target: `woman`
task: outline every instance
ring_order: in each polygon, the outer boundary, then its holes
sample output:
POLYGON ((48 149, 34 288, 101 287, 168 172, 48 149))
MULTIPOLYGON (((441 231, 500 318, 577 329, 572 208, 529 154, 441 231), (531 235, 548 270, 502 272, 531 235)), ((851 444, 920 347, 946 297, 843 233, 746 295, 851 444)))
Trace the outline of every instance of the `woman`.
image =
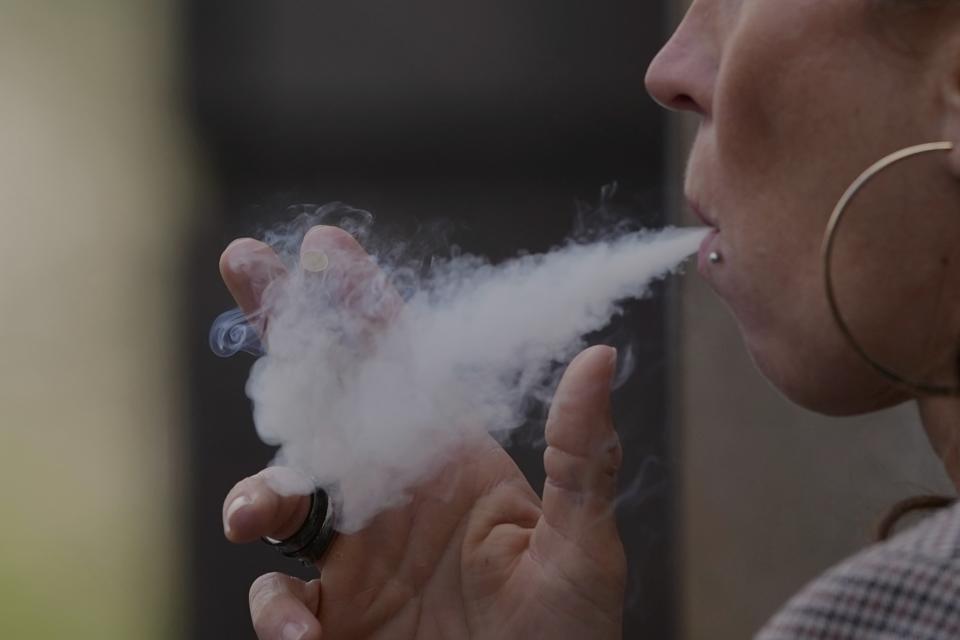
MULTIPOLYGON (((700 270, 737 317, 748 348, 761 371, 794 402, 829 415, 860 414, 911 400, 918 401, 926 431, 955 483, 960 482, 960 398, 921 390, 920 386, 956 386, 960 321, 960 5, 960 0, 696 0, 679 28, 648 70, 647 89, 664 107, 695 113, 701 124, 689 161, 686 190, 694 208, 716 231, 700 270), (856 198, 837 244, 833 274, 845 321, 866 353, 915 385, 895 384, 872 368, 845 340, 825 298, 819 251, 830 212, 849 184, 869 165, 896 150, 933 141, 953 142, 953 150, 915 158, 886 173, 856 198)), ((462 473, 438 476, 433 483, 456 483, 454 502, 431 501, 427 485, 406 508, 383 514, 363 533, 339 538, 323 561, 323 585, 273 574, 254 583, 249 604, 260 639, 375 638, 619 638, 626 565, 610 507, 620 453, 610 419, 608 392, 616 352, 599 346, 582 353, 567 369, 547 421, 546 482, 541 500, 502 450, 494 446, 464 453, 462 473)), ((794 598, 761 633, 761 637, 960 637, 960 509, 947 509, 901 537, 869 549, 826 574, 794 598)), ((235 542, 291 536, 306 516, 307 499, 277 497, 259 475, 237 484, 224 503, 226 537, 235 542)), ((268 257, 270 249, 249 239, 229 247, 222 263, 224 279, 243 308, 255 309, 259 293, 280 267, 250 271, 231 267, 252 251, 268 257)), ((361 259, 362 250, 334 228, 316 228, 303 243, 343 242, 361 259)))

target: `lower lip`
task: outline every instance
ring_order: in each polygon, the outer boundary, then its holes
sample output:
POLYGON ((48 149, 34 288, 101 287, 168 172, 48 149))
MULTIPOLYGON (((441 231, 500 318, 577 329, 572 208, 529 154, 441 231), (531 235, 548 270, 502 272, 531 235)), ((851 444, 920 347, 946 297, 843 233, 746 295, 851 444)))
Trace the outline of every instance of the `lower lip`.
POLYGON ((701 273, 704 273, 712 264, 709 257, 714 250, 714 244, 719 234, 719 230, 713 229, 705 239, 701 243, 698 254, 698 268, 701 273))

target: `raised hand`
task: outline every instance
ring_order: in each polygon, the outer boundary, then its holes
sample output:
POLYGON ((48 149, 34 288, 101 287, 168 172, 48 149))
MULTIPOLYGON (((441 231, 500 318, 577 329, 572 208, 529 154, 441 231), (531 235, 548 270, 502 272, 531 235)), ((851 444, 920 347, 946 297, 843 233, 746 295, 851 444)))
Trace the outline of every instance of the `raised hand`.
MULTIPOLYGON (((318 566, 322 577, 307 583, 278 573, 260 577, 251 588, 249 607, 260 640, 335 640, 343 638, 425 639, 430 638, 620 638, 626 565, 612 510, 621 451, 610 414, 609 393, 617 353, 608 347, 595 347, 582 352, 567 369, 555 396, 546 425, 547 448, 544 458, 547 479, 541 500, 505 451, 489 436, 466 443, 445 468, 414 491, 409 504, 382 513, 358 534, 340 535, 318 566)), ((225 533, 232 542, 252 542, 263 536, 283 538, 294 534, 307 514, 308 497, 282 497, 269 488, 266 471, 238 483, 226 498, 223 511, 225 533)), ((230 245, 220 262, 223 279, 243 310, 253 314, 268 286, 286 273, 282 263, 267 245, 246 238, 230 245)), ((349 234, 332 227, 316 227, 305 236, 300 254, 336 245, 347 258, 367 267, 355 270, 356 286, 377 275, 375 265, 349 234)), ((387 322, 398 307, 387 304, 381 321, 387 322)))

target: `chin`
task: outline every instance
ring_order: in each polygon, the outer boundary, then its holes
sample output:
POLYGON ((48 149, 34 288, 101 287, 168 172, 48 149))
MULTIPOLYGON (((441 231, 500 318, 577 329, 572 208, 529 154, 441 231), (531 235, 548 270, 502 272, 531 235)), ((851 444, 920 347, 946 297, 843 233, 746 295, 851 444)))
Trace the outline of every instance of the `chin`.
POLYGON ((845 417, 870 413, 895 406, 911 399, 909 395, 882 378, 851 351, 825 348, 819 349, 800 340, 794 342, 805 347, 801 349, 765 348, 745 336, 746 345, 755 365, 768 381, 789 401, 811 411, 832 417, 845 417))

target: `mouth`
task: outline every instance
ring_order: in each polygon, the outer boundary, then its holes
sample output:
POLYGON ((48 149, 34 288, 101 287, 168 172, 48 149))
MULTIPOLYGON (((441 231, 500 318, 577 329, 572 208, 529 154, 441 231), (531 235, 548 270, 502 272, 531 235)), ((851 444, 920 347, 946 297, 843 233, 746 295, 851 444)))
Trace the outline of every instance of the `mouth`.
POLYGON ((718 224, 711 214, 710 214, 694 199, 688 196, 687 199, 688 206, 693 214, 705 225, 719 232, 719 228, 718 224))

